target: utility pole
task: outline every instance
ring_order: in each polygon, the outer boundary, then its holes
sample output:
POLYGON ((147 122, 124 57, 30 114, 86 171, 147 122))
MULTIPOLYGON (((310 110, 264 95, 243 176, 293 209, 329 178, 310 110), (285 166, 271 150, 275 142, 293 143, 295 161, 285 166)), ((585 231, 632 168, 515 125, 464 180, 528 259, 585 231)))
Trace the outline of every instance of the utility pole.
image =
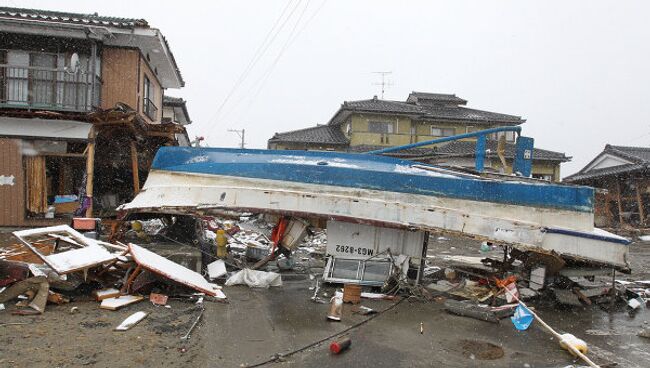
POLYGON ((379 83, 373 83, 373 85, 380 85, 381 87, 381 99, 384 99, 385 89, 386 87, 394 85, 393 84, 393 83, 389 81, 386 80, 386 76, 392 74, 392 71, 379 71, 377 72, 371 72, 374 74, 380 74, 381 76, 381 82, 379 83))
POLYGON ((245 148, 245 129, 238 130, 234 129, 229 129, 228 132, 233 132, 237 134, 240 138, 241 139, 240 148, 243 149, 245 148))

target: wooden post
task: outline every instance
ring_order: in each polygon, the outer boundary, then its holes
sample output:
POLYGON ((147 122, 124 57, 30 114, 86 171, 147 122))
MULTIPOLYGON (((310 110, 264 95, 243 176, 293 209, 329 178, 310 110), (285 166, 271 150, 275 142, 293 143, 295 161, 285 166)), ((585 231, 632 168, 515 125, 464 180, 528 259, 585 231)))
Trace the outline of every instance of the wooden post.
POLYGON ((130 145, 131 151, 132 168, 133 174, 133 178, 134 194, 138 194, 139 192, 140 186, 139 177, 138 154, 135 140, 133 140, 130 145))
POLYGON ((95 127, 92 127, 89 134, 89 142, 87 148, 86 171, 86 195, 89 199, 90 202, 85 214, 86 217, 93 217, 93 194, 94 172, 94 165, 95 143, 96 134, 95 127))
POLYGON ((645 217, 640 186, 642 181, 638 180, 637 180, 635 184, 636 184, 636 197, 638 206, 640 222, 640 227, 641 225, 642 227, 645 222, 645 217))
POLYGON ((617 177, 616 179, 617 197, 618 210, 619 220, 619 225, 621 228, 624 224, 623 215, 623 211, 621 197, 621 191, 620 182, 617 177))

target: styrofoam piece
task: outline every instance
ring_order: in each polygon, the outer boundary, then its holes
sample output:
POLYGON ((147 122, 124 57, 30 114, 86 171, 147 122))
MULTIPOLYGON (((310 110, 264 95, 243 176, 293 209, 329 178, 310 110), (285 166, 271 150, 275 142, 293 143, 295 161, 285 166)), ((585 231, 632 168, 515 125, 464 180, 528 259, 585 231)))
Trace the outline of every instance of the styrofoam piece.
POLYGON ((225 299, 225 295, 220 290, 220 286, 209 282, 200 274, 135 244, 129 243, 129 251, 136 263, 140 266, 147 270, 206 294, 221 299, 225 299))
POLYGON ((135 313, 134 313, 128 317, 119 325, 114 329, 117 331, 124 331, 128 330, 144 319, 148 314, 148 313, 143 311, 139 311, 135 313))
POLYGON ((209 278, 211 279, 215 279, 220 277, 226 274, 227 273, 225 265, 225 262, 222 260, 217 260, 207 265, 209 278))

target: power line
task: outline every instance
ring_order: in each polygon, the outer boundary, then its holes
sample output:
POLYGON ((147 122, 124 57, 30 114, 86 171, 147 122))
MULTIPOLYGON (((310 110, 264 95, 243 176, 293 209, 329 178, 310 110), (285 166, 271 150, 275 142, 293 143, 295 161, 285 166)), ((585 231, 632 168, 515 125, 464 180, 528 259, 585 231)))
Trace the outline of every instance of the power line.
POLYGON ((257 63, 266 52, 293 14, 296 11, 301 0, 298 0, 288 16, 284 18, 285 13, 289 8, 293 1, 294 0, 289 0, 287 4, 268 32, 262 43, 258 47, 252 58, 220 105, 214 115, 210 120, 211 121, 217 118, 219 114, 235 92, 248 76, 257 63), (285 19, 278 29, 278 25, 283 18, 285 19))
MULTIPOLYGON (((250 99, 246 107, 249 107, 262 90, 271 75, 274 68, 283 54, 298 38, 324 6, 327 0, 323 0, 321 3, 297 32, 289 36, 283 47, 272 64, 267 70, 265 74, 261 77, 249 88, 248 92, 239 99, 235 105, 237 106, 256 88, 258 88, 250 99), (259 84, 259 88, 255 86, 259 84)), ((309 0, 301 13, 292 31, 295 30, 307 9, 309 5, 309 0)))

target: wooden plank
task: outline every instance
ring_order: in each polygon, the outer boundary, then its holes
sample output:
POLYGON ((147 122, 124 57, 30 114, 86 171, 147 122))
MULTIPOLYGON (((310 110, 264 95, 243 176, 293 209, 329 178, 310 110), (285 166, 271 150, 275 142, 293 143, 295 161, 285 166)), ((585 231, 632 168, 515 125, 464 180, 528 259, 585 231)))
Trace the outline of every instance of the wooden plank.
POLYGON ((95 140, 96 134, 94 126, 89 134, 89 139, 90 141, 87 146, 86 173, 87 173, 86 182, 86 195, 89 199, 89 206, 86 210, 85 217, 93 217, 93 195, 94 173, 94 166, 95 144, 95 140))
POLYGON ((636 180, 636 198, 639 211, 640 223, 642 226, 645 222, 645 217, 644 208, 642 200, 641 190, 640 187, 642 184, 640 180, 636 180))
POLYGON ((620 183, 618 179, 616 179, 616 194, 617 198, 616 199, 618 207, 619 225, 620 226, 624 226, 623 213, 621 198, 621 188, 620 183))
POLYGON ((135 140, 130 143, 131 152, 132 170, 133 179, 134 193, 138 194, 140 190, 139 170, 138 159, 138 155, 137 148, 135 140))

